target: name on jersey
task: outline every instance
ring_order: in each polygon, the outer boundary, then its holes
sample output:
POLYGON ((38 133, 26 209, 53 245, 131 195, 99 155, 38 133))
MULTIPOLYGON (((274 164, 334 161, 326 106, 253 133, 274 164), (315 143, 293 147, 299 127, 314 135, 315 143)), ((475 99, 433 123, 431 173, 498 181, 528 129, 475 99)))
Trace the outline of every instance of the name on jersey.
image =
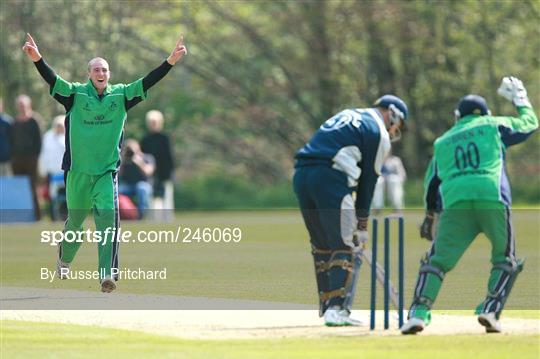
POLYGON ((456 143, 459 142, 470 140, 476 137, 477 136, 484 136, 485 132, 482 128, 478 128, 471 130, 467 131, 463 131, 449 137, 446 142, 446 145, 451 145, 456 143))

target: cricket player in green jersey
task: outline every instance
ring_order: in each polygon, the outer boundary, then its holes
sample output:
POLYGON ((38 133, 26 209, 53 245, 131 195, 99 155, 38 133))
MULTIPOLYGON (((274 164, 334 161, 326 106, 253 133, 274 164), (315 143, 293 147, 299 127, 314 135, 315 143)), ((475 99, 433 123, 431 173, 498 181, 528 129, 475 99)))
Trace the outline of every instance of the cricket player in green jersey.
MULTIPOLYGON (((83 222, 91 209, 93 213, 97 232, 101 234, 101 241, 98 245, 98 267, 102 292, 110 292, 115 290, 118 270, 118 242, 117 237, 119 226, 117 171, 120 164, 120 154, 127 111, 146 98, 148 89, 164 77, 176 62, 188 52, 181 37, 167 59, 159 66, 144 77, 129 84, 109 84, 110 74, 108 62, 100 57, 93 58, 88 64, 88 81, 84 83, 68 82, 56 74, 44 61, 32 36, 28 34, 22 49, 34 64, 41 75, 50 86, 50 94, 66 108, 66 149, 63 159, 62 167, 65 179, 68 215, 64 230, 67 239, 67 233, 81 233, 83 222)), ((81 245, 81 241, 64 240, 60 243, 57 264, 57 276, 61 279, 69 279, 69 266, 81 245)))
POLYGON ((433 158, 427 173, 425 184, 426 217, 421 228, 421 236, 433 241, 431 248, 422 260, 407 323, 400 329, 403 334, 414 334, 424 329, 431 319, 430 311, 441 287, 445 274, 452 270, 465 251, 479 233, 484 233, 492 245, 491 258, 492 267, 488 281, 487 296, 476 308, 479 323, 485 327, 487 332, 501 332, 499 318, 514 283, 523 266, 523 261, 515 257, 515 240, 511 220, 511 200, 510 187, 505 167, 505 153, 507 147, 525 141, 538 127, 538 120, 528 99, 526 90, 519 79, 505 76, 498 90, 500 95, 513 102, 517 109, 518 117, 492 117, 485 100, 477 95, 468 95, 461 99, 456 110, 456 124, 435 141, 433 158), (438 206, 442 206, 435 238, 432 238, 433 215, 438 206))

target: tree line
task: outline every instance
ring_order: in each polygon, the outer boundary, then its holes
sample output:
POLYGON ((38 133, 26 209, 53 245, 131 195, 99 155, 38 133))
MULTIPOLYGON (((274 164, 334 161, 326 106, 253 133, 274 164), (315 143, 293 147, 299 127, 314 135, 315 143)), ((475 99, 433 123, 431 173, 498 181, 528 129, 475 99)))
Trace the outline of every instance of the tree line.
MULTIPOLYGON (((420 1, 379 0, 373 1, 330 0, 326 1, 151 1, 96 2, 5 0, 0 4, 2 81, 0 91, 7 109, 13 111, 13 98, 20 93, 28 93, 34 100, 34 108, 49 120, 63 109, 50 98, 45 84, 20 50, 26 31, 34 34, 44 58, 61 76, 72 81, 85 81, 87 61, 94 56, 102 56, 109 61, 112 74, 111 82, 128 82, 140 77, 163 61, 179 33, 183 33, 190 53, 170 77, 151 90, 149 98, 129 114, 126 136, 140 138, 144 130, 144 113, 153 107, 163 110, 167 121, 166 128, 174 139, 179 178, 184 179, 208 176, 244 177, 263 186, 290 180, 294 153, 327 118, 344 108, 369 106, 382 93, 395 93, 408 103, 410 110, 409 128, 394 150, 402 158, 411 178, 421 178, 430 157, 433 140, 453 124, 453 111, 460 97, 472 92, 485 96, 494 114, 515 114, 513 107, 495 94, 501 77, 511 74, 521 78, 527 87, 533 105, 540 106, 540 4, 534 0, 420 1)), ((517 179, 532 175, 538 185, 540 139, 536 135, 528 143, 511 150, 510 173, 517 179)))

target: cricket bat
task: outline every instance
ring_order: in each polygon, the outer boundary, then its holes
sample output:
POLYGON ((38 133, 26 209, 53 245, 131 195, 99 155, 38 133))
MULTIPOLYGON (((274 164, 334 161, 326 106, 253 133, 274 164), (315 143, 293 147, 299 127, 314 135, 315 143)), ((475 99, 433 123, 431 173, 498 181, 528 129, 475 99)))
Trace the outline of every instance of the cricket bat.
MULTIPOLYGON (((395 308, 399 308, 398 292, 395 287, 391 281, 389 281, 389 288, 390 300, 395 308)), ((372 264, 372 253, 370 249, 366 247, 359 253, 360 257, 367 263, 371 266, 372 264)), ((376 263, 376 277, 378 282, 384 287, 384 279, 385 275, 384 268, 378 263, 376 263)))

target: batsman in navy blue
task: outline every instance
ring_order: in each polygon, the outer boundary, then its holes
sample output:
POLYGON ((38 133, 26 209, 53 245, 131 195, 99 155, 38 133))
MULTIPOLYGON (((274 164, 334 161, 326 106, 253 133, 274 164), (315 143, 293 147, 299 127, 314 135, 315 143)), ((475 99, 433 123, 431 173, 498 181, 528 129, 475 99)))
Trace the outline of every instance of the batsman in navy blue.
POLYGON ((294 179, 294 188, 306 227, 309 233, 314 261, 319 298, 320 316, 324 316, 326 326, 361 325, 361 322, 350 317, 350 311, 353 302, 357 275, 361 262, 359 253, 368 239, 367 225, 374 189, 383 164, 391 148, 391 142, 399 139, 409 112, 404 101, 393 95, 386 95, 379 98, 372 108, 343 110, 323 123, 306 145, 297 152, 294 179))

